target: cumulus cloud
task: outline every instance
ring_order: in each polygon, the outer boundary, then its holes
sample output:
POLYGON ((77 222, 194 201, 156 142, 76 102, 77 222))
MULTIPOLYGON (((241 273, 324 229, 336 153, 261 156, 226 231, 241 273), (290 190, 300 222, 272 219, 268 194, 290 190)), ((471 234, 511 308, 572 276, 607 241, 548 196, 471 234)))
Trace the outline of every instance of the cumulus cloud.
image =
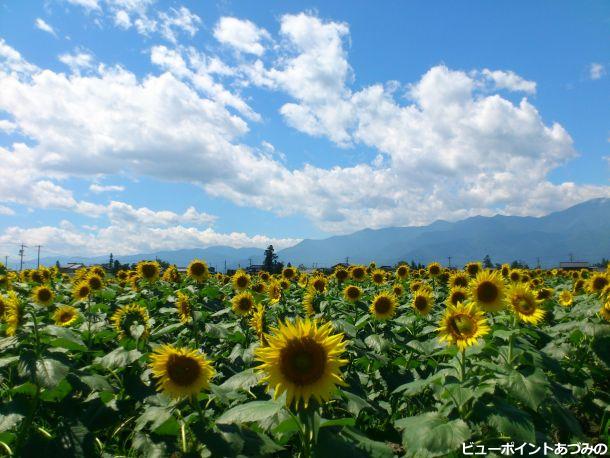
MULTIPOLYGON (((458 71, 437 64, 414 82, 375 84, 359 88, 348 60, 349 27, 343 23, 324 20, 304 13, 282 16, 276 56, 252 53, 250 60, 234 68, 193 48, 158 46, 151 48, 151 60, 161 72, 139 77, 125 68, 101 66, 87 75, 69 75, 35 68, 26 74, 12 68, 28 65, 15 50, 5 53, 13 56, 8 64, 0 62, 0 108, 30 141, 0 150, 3 161, 21 172, 0 181, 0 199, 18 203, 33 202, 103 215, 147 214, 115 204, 113 208, 78 202, 55 183, 65 177, 109 175, 145 176, 196 184, 209 194, 280 215, 302 214, 326 231, 347 232, 364 227, 423 224, 439 218, 454 219, 478 214, 507 213, 536 215, 565 207, 591 197, 610 195, 610 187, 549 182, 548 173, 577 155, 571 137, 559 123, 546 124, 527 96, 515 103, 495 91, 501 89, 534 94, 535 84, 508 70, 458 71), (377 154, 375 161, 351 166, 289 168, 275 156, 272 143, 259 148, 247 146, 248 121, 259 119, 240 95, 228 90, 218 79, 220 75, 287 95, 290 100, 277 108, 289 126, 309 135, 323 137, 343 148, 369 148, 377 154), (54 199, 35 200, 42 185, 54 199), (400 87, 407 88, 406 100, 395 95, 400 87)), ((197 238, 207 231, 166 227, 158 234, 178 233, 197 238)), ((179 227, 186 225, 183 215, 175 214, 167 219, 179 227)))
POLYGON ((58 60, 70 68, 72 72, 77 73, 83 70, 89 69, 93 67, 94 59, 93 55, 88 52, 76 50, 73 54, 67 53, 59 55, 58 60))
POLYGON ((591 63, 589 67, 589 75, 590 79, 595 80, 596 80, 600 79, 606 75, 606 69, 604 65, 600 63, 591 63))
POLYGON ((9 207, 2 205, 0 205, 0 215, 9 216, 13 215, 15 214, 14 210, 9 207))
POLYGON ((89 187, 90 191, 97 194, 101 193, 110 192, 121 192, 125 190, 125 186, 115 185, 100 185, 96 183, 92 183, 89 187))
POLYGON ((204 247, 218 245, 224 245, 236 247, 265 247, 272 244, 279 249, 294 245, 300 241, 299 239, 281 238, 272 238, 262 235, 249 235, 242 232, 220 233, 210 228, 202 229, 180 225, 170 227, 138 226, 137 230, 127 225, 111 225, 104 227, 78 228, 68 222, 57 226, 44 226, 29 228, 10 226, 0 235, 0 247, 5 251, 14 249, 13 243, 17 241, 32 245, 43 245, 47 251, 57 254, 72 255, 76 253, 82 256, 93 255, 102 255, 111 252, 123 254, 133 254, 164 250, 173 250, 188 247, 204 247))
POLYGON ((57 36, 55 31, 51 25, 50 25, 42 19, 38 17, 35 21, 35 27, 40 30, 50 34, 54 36, 57 36))
POLYGON ((270 40, 270 35, 265 29, 257 27, 253 22, 232 17, 222 17, 215 26, 214 31, 214 36, 219 42, 229 45, 242 52, 253 54, 259 56, 264 53, 265 48, 261 42, 265 40, 270 40))
POLYGON ((512 71, 499 71, 501 70, 492 71, 488 69, 484 69, 482 73, 485 77, 494 83, 497 89, 504 89, 512 91, 519 91, 531 94, 535 94, 536 90, 536 82, 532 81, 526 80, 512 71))

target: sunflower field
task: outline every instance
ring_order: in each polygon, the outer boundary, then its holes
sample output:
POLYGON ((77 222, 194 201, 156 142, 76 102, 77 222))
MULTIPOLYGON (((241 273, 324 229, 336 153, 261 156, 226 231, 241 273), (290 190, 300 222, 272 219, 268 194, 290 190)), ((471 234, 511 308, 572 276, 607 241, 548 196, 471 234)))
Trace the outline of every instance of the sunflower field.
MULTIPOLYGON (((513 270, 508 266, 488 271, 475 261, 456 271, 432 262, 425 270, 402 265, 389 272, 374 265, 338 266, 335 270, 304 273, 288 266, 280 274, 236 272, 232 275, 210 274, 205 261, 193 260, 184 274, 173 266, 162 271, 156 262, 139 262, 137 269, 109 274, 101 267, 84 268, 71 277, 49 268, 12 272, 0 267, 0 456, 188 456, 413 457, 464 456, 465 445, 486 448, 486 456, 507 456, 499 451, 502 444, 610 444, 610 271, 513 270)), ((563 452, 554 446, 534 456, 589 455, 563 452)))

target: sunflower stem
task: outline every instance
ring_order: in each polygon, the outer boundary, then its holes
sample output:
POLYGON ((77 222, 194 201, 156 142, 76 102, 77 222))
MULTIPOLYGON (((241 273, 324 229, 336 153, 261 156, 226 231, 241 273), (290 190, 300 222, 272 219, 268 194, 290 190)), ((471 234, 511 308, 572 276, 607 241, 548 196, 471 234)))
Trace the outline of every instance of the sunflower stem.
POLYGON ((465 380, 466 372, 466 355, 465 357, 466 350, 464 347, 461 351, 461 358, 460 362, 461 370, 461 380, 462 384, 465 380))

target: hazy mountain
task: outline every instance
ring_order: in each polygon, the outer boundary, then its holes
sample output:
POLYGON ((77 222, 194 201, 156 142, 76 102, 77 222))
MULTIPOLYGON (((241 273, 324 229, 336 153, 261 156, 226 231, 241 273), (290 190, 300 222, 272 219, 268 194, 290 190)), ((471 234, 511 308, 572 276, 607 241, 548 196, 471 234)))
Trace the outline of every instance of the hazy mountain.
MULTIPOLYGON (((461 265, 471 260, 482 260, 485 255, 489 254, 493 262, 503 263, 519 259, 534 267, 538 262, 545 267, 557 265, 561 261, 569 260, 571 253, 575 260, 598 262, 602 257, 610 258, 610 198, 601 198, 587 201, 567 209, 541 217, 522 217, 512 216, 474 217, 455 222, 437 221, 427 226, 415 227, 394 227, 375 230, 367 229, 347 235, 335 236, 319 240, 306 239, 296 245, 277 252, 280 260, 297 265, 331 266, 348 258, 350 263, 367 263, 373 259, 379 264, 391 265, 403 260, 426 263, 437 261, 447 264, 450 255, 452 264, 461 265)), ((198 258, 204 259, 211 265, 223 271, 225 259, 229 268, 262 263, 264 250, 257 248, 234 248, 223 246, 216 246, 207 248, 186 249, 125 256, 116 253, 114 257, 124 263, 133 263, 143 259, 160 259, 185 267, 191 259, 198 258)), ((108 256, 90 258, 78 257, 59 257, 60 263, 81 262, 88 264, 98 264, 108 262, 108 256)), ((53 265, 58 257, 42 258, 42 264, 53 265)), ((27 261, 24 266, 31 267, 36 265, 35 261, 27 261)))
POLYGON ((481 260, 488 253, 493 262, 510 262, 514 260, 522 260, 533 266, 539 261, 542 266, 552 266, 569 259, 571 253, 575 259, 596 262, 603 257, 610 258, 610 199, 600 198, 591 200, 567 209, 541 217, 494 216, 490 217, 478 216, 455 222, 437 221, 427 226, 386 228, 377 230, 366 229, 352 234, 319 240, 304 240, 295 246, 279 251, 280 258, 296 264, 327 266, 349 259, 350 263, 367 263, 371 260, 390 265, 402 260, 426 263, 437 261, 447 263, 450 255, 452 264, 461 265, 471 260, 481 260))

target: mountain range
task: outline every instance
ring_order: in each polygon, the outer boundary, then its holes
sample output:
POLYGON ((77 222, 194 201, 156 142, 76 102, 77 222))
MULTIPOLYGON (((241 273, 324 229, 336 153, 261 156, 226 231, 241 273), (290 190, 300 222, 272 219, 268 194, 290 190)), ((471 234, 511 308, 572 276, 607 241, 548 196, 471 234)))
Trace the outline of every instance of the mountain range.
MULTIPOLYGON (((488 254, 494 263, 521 261, 533 266, 550 267, 571 259, 597 262, 604 258, 610 258, 610 198, 600 198, 587 201, 569 208, 540 217, 527 217, 498 215, 490 217, 477 216, 454 222, 438 221, 426 226, 408 227, 394 227, 379 229, 364 229, 348 235, 340 235, 322 239, 306 239, 291 247, 278 251, 279 259, 285 263, 310 267, 331 266, 339 262, 367 263, 374 259, 379 265, 392 265, 400 261, 413 261, 426 264, 433 261, 460 266, 471 260, 481 260, 488 254)), ((223 246, 209 247, 120 256, 114 256, 123 263, 132 263, 144 259, 161 259, 184 267, 191 259, 202 258, 222 272, 225 267, 233 268, 262 263, 264 250, 259 248, 234 248, 223 246)), ((41 260, 41 264, 50 265, 55 263, 80 262, 87 264, 96 264, 108 262, 108 256, 98 257, 48 257, 41 260)), ((28 267, 35 266, 36 261, 29 261, 24 264, 28 267)))

